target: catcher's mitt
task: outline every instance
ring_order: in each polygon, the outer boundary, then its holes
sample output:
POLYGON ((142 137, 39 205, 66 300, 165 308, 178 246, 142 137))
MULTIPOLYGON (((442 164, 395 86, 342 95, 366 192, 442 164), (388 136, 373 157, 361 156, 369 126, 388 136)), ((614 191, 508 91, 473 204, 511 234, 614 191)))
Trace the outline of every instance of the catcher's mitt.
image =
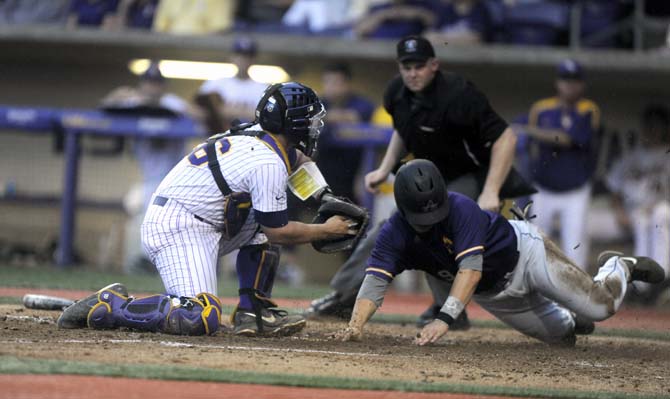
POLYGON ((323 223, 329 218, 335 215, 343 216, 355 221, 358 229, 356 235, 329 240, 321 240, 311 242, 314 249, 323 253, 330 253, 353 250, 365 233, 369 220, 369 214, 366 209, 355 204, 346 198, 340 197, 327 193, 322 198, 322 202, 312 223, 317 224, 323 223))

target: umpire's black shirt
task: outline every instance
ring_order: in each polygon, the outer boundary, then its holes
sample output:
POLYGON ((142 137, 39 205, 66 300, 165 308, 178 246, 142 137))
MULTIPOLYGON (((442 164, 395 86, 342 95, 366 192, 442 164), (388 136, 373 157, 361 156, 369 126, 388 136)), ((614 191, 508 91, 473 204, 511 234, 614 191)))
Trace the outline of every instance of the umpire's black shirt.
POLYGON ((415 94, 405 87, 400 76, 393 79, 389 84, 384 95, 384 106, 393 118, 393 124, 409 152, 413 153, 415 157, 428 159, 435 163, 448 182, 462 175, 488 167, 493 144, 507 127, 507 123, 492 109, 485 95, 476 88, 472 83, 457 75, 438 71, 430 85, 419 94, 415 94))

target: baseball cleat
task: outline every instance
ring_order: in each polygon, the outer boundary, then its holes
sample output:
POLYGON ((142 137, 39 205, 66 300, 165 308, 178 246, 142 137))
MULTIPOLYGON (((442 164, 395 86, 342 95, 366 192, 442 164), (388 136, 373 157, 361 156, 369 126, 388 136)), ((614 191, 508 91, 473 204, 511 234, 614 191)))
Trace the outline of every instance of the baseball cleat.
POLYGON ((312 301, 309 308, 305 311, 304 315, 307 317, 318 317, 333 316, 348 320, 351 316, 355 302, 355 296, 351 297, 351 299, 344 299, 342 294, 336 291, 334 291, 324 296, 312 301))
POLYGON ((579 316, 573 314, 575 324, 574 329, 574 334, 579 335, 589 335, 593 333, 595 329, 595 323, 591 320, 583 318, 579 316))
POLYGON ((657 262, 650 258, 646 257, 637 257, 633 256, 627 257, 620 252, 614 251, 605 251, 598 255, 598 266, 601 267, 612 257, 617 256, 621 259, 628 268, 630 275, 629 282, 638 281, 655 284, 663 282, 665 279, 665 271, 657 262))
POLYGON ((98 294, 103 291, 110 290, 127 298, 128 294, 127 288, 122 283, 114 283, 105 287, 85 298, 76 302, 64 309, 63 313, 59 317, 57 321, 58 328, 69 329, 83 328, 87 327, 87 320, 88 314, 92 307, 98 303, 98 294))
POLYGON ((259 331, 256 315, 253 311, 238 309, 234 316, 233 323, 233 332, 235 335, 248 336, 288 336, 296 333, 302 330, 306 324, 306 319, 299 315, 288 315, 286 311, 277 309, 263 308, 261 311, 262 331, 259 331))

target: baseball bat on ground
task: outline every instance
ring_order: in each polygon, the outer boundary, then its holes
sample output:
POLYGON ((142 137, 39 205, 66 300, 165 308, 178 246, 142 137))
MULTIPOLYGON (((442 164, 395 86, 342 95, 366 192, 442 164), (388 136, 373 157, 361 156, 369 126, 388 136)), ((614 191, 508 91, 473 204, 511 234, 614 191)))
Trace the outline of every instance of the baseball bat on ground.
POLYGON ((75 302, 69 299, 58 297, 45 295, 33 294, 26 294, 23 298, 23 303, 25 307, 30 309, 53 310, 61 310, 75 302))

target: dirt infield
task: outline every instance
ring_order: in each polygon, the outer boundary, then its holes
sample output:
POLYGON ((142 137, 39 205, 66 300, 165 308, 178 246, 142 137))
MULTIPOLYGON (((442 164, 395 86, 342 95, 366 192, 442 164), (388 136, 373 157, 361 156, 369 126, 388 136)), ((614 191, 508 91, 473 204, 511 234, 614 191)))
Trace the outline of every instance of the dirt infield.
POLYGON ((329 340, 328 334, 342 327, 344 323, 324 322, 310 322, 305 330, 295 337, 266 339, 243 338, 221 333, 211 337, 177 337, 168 335, 125 331, 59 330, 53 323, 55 312, 25 310, 17 305, 1 305, 0 310, 0 355, 31 359, 56 359, 110 364, 153 365, 171 364, 229 371, 251 370, 261 373, 300 375, 411 382, 465 384, 495 387, 525 387, 539 389, 553 388, 579 391, 622 392, 670 396, 670 341, 594 336, 580 338, 575 348, 554 348, 528 338, 512 330, 475 328, 468 332, 450 332, 447 339, 432 347, 416 347, 411 342, 417 330, 412 326, 370 324, 367 339, 361 343, 342 343, 329 340))
MULTIPOLYGON (((603 322, 596 324, 601 327, 628 329, 640 329, 656 331, 670 331, 670 308, 662 312, 653 309, 641 308, 624 309, 619 310, 615 316, 603 322)), ((390 293, 385 299, 383 306, 377 311, 381 314, 394 314, 417 315, 423 312, 432 302, 432 297, 426 294, 418 295, 390 293)), ((46 289, 0 287, 0 297, 21 297, 27 293, 57 296, 75 300, 83 298, 91 294, 91 291, 81 291, 46 289)), ((474 303, 470 303, 467 308, 471 318, 482 320, 495 320, 493 316, 474 303)), ((282 299, 275 299, 279 306, 291 308, 308 308, 310 300, 282 299)), ((221 298, 223 305, 236 305, 238 298, 221 298)), ((146 294, 132 293, 138 297, 146 294)))

